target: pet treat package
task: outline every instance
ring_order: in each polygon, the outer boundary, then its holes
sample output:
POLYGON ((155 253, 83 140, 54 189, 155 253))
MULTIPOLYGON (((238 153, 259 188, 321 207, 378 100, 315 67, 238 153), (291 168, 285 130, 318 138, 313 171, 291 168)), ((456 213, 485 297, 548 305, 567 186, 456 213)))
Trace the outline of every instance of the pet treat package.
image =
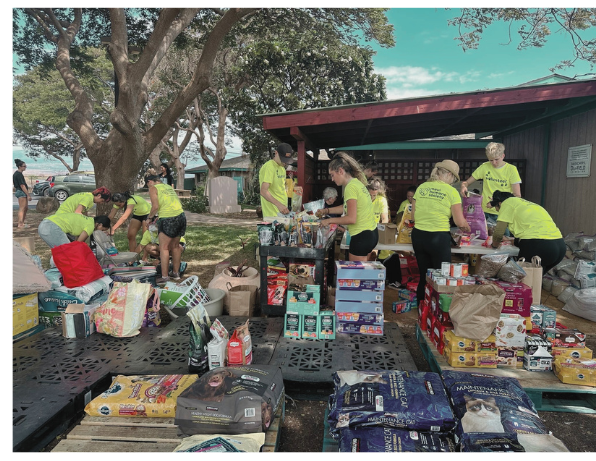
POLYGON ((195 435, 184 438, 182 442, 174 450, 174 452, 200 452, 206 454, 212 453, 249 452, 259 452, 265 441, 265 432, 242 435, 224 435, 220 434, 204 435, 195 435))
POLYGON ((227 343, 227 349, 228 365, 230 366, 243 365, 250 365, 252 362, 252 343, 249 328, 249 319, 246 322, 235 329, 231 337, 227 343))
POLYGON ((223 367, 210 371, 202 376, 182 393, 178 396, 175 419, 181 433, 185 435, 206 434, 238 434, 266 432, 273 421, 276 413, 284 398, 284 385, 281 369, 273 366, 259 365, 253 366, 223 367))
POLYGON ((187 388, 197 380, 197 375, 148 375, 128 376, 118 375, 113 381, 109 388, 86 405, 85 412, 91 416, 147 417, 174 417, 176 406, 176 398, 187 388))
POLYGON ((373 427, 362 429, 342 429, 339 438, 339 452, 381 452, 385 453, 408 452, 455 452, 455 445, 452 434, 411 431, 395 429, 383 427, 373 427))
POLYGON ((486 220, 482 206, 482 196, 474 193, 469 193, 467 197, 462 197, 462 208, 464 216, 470 226, 472 235, 484 240, 488 237, 488 233, 486 220))
POLYGON ((519 434, 549 434, 548 430, 540 419, 532 401, 516 379, 476 373, 469 373, 446 370, 441 375, 454 409, 455 414, 459 420, 456 429, 456 442, 462 443, 461 451, 475 451, 472 446, 465 445, 470 439, 463 436, 474 434, 474 440, 489 439, 496 435, 505 437, 509 434, 517 434, 519 443, 524 446, 519 434))
POLYGON ((379 371, 336 371, 333 376, 336 391, 330 397, 328 420, 332 437, 338 438, 340 431, 345 428, 359 428, 379 426, 399 429, 429 432, 447 432, 455 427, 455 419, 439 375, 434 373, 378 370, 379 371))

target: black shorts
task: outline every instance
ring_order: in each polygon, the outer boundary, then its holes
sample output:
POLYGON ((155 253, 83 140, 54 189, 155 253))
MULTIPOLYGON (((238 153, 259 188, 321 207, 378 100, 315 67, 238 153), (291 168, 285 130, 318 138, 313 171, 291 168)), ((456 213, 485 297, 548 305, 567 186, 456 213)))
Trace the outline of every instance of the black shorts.
POLYGON ((167 236, 171 238, 181 237, 185 235, 186 225, 186 217, 184 212, 179 215, 174 217, 164 218, 159 218, 157 223, 158 227, 158 233, 163 233, 167 236))
POLYGON ((149 215, 148 214, 144 215, 137 215, 133 214, 131 219, 135 219, 139 221, 143 222, 147 219, 149 215))
POLYGON ((378 242, 378 231, 376 227, 372 230, 366 230, 361 232, 354 236, 351 236, 349 247, 349 253, 356 256, 367 256, 376 246, 378 242))

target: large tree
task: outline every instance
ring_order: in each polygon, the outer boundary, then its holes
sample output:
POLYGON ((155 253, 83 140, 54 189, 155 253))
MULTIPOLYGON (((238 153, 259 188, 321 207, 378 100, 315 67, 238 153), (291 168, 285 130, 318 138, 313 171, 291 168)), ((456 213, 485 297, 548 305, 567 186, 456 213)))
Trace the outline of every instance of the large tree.
POLYGON ((484 30, 495 22, 506 22, 509 26, 508 44, 516 40, 511 33, 517 33, 519 41, 516 48, 540 47, 544 46, 552 33, 562 32, 570 39, 573 49, 573 56, 554 65, 550 70, 553 71, 573 66, 578 61, 589 62, 591 70, 596 62, 596 39, 594 26, 596 26, 596 8, 463 8, 459 16, 448 21, 449 24, 458 27, 459 34, 456 38, 464 51, 478 48, 484 30))
MULTIPOLYGON (((67 118, 68 126, 78 134, 95 169, 97 182, 115 190, 126 190, 133 187, 137 175, 145 161, 175 124, 178 118, 197 96, 209 87, 214 60, 226 36, 236 24, 257 12, 261 20, 251 31, 255 35, 262 33, 262 27, 292 29, 300 26, 300 20, 315 22, 322 28, 333 30, 338 36, 351 37, 355 43, 359 38, 355 32, 359 30, 365 39, 383 41, 393 31, 381 9, 315 9, 291 10, 297 22, 280 22, 278 18, 290 10, 197 8, 133 9, 75 9, 26 8, 13 10, 14 49, 21 64, 28 68, 39 64, 56 67, 75 102, 74 108, 67 118), (162 59, 173 46, 182 46, 192 41, 201 42, 201 54, 193 70, 192 78, 177 94, 150 126, 140 122, 148 100, 149 83, 162 59), (100 45, 103 36, 114 70, 115 107, 110 116, 111 128, 107 136, 101 136, 93 126, 94 103, 80 82, 79 73, 90 69, 85 47, 100 45), (132 47, 140 48, 140 54, 133 56, 132 47)), ((245 26, 252 27, 249 19, 245 26)))

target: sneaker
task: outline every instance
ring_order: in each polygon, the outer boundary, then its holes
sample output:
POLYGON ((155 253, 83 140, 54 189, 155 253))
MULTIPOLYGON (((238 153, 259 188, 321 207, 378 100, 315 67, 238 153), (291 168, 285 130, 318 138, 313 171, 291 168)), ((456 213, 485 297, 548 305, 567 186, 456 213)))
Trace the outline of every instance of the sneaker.
POLYGON ((171 273, 170 276, 174 281, 179 281, 181 278, 180 273, 171 273))
POLYGON ((396 290, 400 289, 401 285, 399 282, 392 282, 388 284, 387 283, 387 288, 390 288, 396 290))
POLYGON ((170 279, 170 277, 157 277, 156 280, 156 284, 159 285, 165 285, 170 279))

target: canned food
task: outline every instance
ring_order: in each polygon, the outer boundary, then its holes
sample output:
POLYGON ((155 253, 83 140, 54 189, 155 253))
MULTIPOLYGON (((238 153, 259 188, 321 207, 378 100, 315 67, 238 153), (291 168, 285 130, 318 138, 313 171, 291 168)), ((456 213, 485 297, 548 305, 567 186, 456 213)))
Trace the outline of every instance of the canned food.
POLYGON ((447 262, 442 262, 441 267, 441 272, 443 276, 448 277, 450 274, 450 269, 451 263, 447 262))
POLYGON ((442 276, 436 276, 434 280, 437 285, 447 285, 447 278, 442 276))
POLYGON ((464 279, 464 285, 475 285, 475 279, 469 277, 464 279))
POLYGON ((462 265, 459 263, 455 263, 450 265, 450 275, 453 277, 461 277, 462 275, 462 265))
POLYGON ((467 277, 469 274, 469 267, 467 263, 462 263, 461 266, 462 275, 463 277, 467 277))
POLYGON ((452 277, 448 277, 450 278, 447 278, 447 286, 457 286, 457 279, 452 277))
POLYGON ((457 278, 457 286, 463 286, 464 284, 464 279, 462 278, 457 278))

